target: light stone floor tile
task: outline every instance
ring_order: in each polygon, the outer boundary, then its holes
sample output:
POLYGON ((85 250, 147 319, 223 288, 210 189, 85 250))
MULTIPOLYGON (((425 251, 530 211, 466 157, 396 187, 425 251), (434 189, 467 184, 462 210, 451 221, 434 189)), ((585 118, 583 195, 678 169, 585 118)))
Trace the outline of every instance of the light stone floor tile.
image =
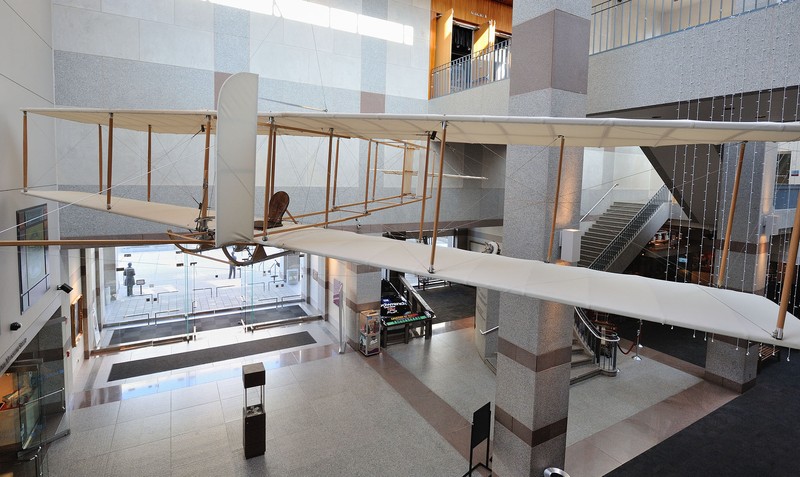
POLYGON ((174 390, 171 393, 171 408, 173 411, 213 402, 219 401, 219 394, 217 384, 212 382, 174 390))
MULTIPOLYGON (((206 426, 200 429, 179 435, 171 438, 171 466, 174 471, 195 462, 212 458, 224 458, 230 455, 227 427, 222 424, 213 426, 206 426)), ((199 473, 203 475, 216 475, 214 474, 199 473)))
MULTIPOLYGON (((243 423, 242 419, 226 422, 225 424, 228 437, 228 442, 229 448, 233 451, 240 449, 243 449, 243 423)), ((267 424, 267 434, 271 433, 271 430, 267 424)))
POLYGON ((224 422, 229 422, 234 420, 241 419, 243 415, 244 401, 242 396, 235 396, 230 398, 224 399, 221 402, 224 422))
POLYGON ((71 428, 74 432, 99 428, 107 426, 116 422, 120 405, 119 401, 73 410, 71 417, 71 428))
POLYGON ((169 438, 171 435, 171 424, 170 413, 165 413, 119 423, 116 426, 111 448, 115 450, 143 445, 144 444, 169 438))
POLYGON ((233 476, 235 467, 233 463, 233 458, 226 446, 226 454, 200 458, 183 463, 177 467, 173 466, 171 474, 172 477, 186 477, 209 476, 233 476))
POLYGON ((109 453, 104 475, 110 477, 150 476, 157 477, 167 475, 171 472, 170 447, 170 442, 168 438, 133 447, 109 453))
POLYGON ((117 423, 125 422, 136 419, 140 419, 151 416, 170 412, 171 400, 170 393, 155 393, 132 399, 127 399, 120 402, 119 413, 117 417, 117 423))
POLYGON ((266 381, 265 388, 275 388, 298 383, 292 371, 291 367, 283 367, 285 368, 270 369, 266 370, 266 381))
POLYGON ((171 412, 171 432, 172 436, 178 436, 185 433, 189 433, 198 431, 208 427, 222 425, 224 421, 221 405, 218 401, 187 408, 181 409, 171 412))
POLYGON ((111 446, 115 425, 108 426, 84 431, 73 431, 65 439, 69 439, 69 452, 72 458, 79 460, 91 457, 97 457, 108 453, 111 449, 111 446))
POLYGON ((243 385, 243 380, 241 376, 221 379, 216 382, 220 399, 225 399, 233 397, 242 397, 244 388, 243 385))
POLYGON ((299 384, 293 384, 277 388, 267 389, 265 395, 265 411, 271 411, 288 407, 298 404, 307 404, 309 401, 299 384))
POLYGON ((104 475, 108 454, 85 459, 80 459, 73 457, 63 462, 54 462, 48 459, 48 465, 49 477, 65 477, 88 476, 97 476, 104 475))

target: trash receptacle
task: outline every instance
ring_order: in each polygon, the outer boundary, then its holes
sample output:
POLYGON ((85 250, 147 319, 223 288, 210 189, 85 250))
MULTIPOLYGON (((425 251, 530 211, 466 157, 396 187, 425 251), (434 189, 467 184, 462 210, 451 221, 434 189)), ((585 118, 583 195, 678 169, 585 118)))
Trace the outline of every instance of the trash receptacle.
POLYGON ((550 467, 546 469, 545 468, 543 475, 543 477, 569 477, 569 474, 564 471, 564 470, 554 467, 550 467))

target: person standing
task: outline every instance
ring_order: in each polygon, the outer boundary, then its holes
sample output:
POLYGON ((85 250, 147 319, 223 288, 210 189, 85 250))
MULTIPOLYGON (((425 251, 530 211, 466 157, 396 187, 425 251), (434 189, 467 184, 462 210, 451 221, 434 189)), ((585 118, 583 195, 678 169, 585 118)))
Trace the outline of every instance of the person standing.
POLYGON ((134 275, 135 277, 135 271, 133 267, 131 262, 129 262, 123 273, 124 277, 124 283, 127 288, 127 297, 133 296, 133 287, 135 283, 134 275))
MULTIPOLYGON (((229 261, 229 272, 228 279, 236 278, 236 266, 234 262, 233 261, 229 261)), ((234 261, 236 259, 236 255, 234 251, 231 255, 232 255, 234 261)))

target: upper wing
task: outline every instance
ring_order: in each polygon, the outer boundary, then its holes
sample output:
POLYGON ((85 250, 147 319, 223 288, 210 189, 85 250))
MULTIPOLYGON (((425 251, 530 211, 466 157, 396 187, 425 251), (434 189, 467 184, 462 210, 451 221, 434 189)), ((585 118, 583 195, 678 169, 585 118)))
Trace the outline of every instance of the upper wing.
POLYGON ((787 318, 782 341, 771 336, 778 313, 778 305, 761 296, 687 283, 680 283, 598 271, 585 268, 571 267, 449 248, 438 248, 436 254, 435 275, 428 272, 430 246, 328 229, 311 228, 270 234, 268 245, 425 276, 429 276, 466 284, 654 322, 725 335, 755 342, 768 343, 800 349, 800 320, 787 318))
MULTIPOLYGON (((510 144, 549 146, 560 136, 566 137, 566 145, 590 147, 657 146, 693 144, 717 144, 746 141, 787 142, 800 140, 800 123, 695 121, 691 120, 657 120, 602 118, 523 117, 514 116, 422 115, 343 113, 285 112, 283 113, 258 113, 258 134, 269 134, 271 119, 278 128, 278 134, 291 135, 329 135, 331 127, 336 135, 369 139, 421 140, 425 138, 426 132, 441 131, 443 122, 447 122, 447 141, 461 143, 510 144)), ((154 133, 194 134, 201 130, 209 115, 212 120, 212 131, 216 131, 216 111, 107 110, 67 108, 30 108, 26 112, 90 124, 107 124, 110 112, 114 115, 114 127, 147 132, 149 125, 154 133)))
POLYGON ((447 124, 447 142, 486 144, 511 144, 541 146, 553 145, 558 137, 563 136, 567 145, 590 147, 657 146, 693 144, 717 144, 746 141, 786 142, 800 140, 800 123, 742 122, 722 122, 683 120, 640 120, 636 119, 488 116, 411 115, 344 113, 259 113, 259 132, 266 135, 272 118, 282 134, 310 134, 327 135, 332 128, 335 134, 370 139, 422 140, 426 132, 441 131, 443 121, 447 124))
MULTIPOLYGON (((24 194, 44 199, 108 212, 116 214, 155 222, 194 231, 196 224, 195 220, 199 215, 198 208, 143 201, 112 196, 112 208, 107 211, 106 194, 91 193, 72 191, 47 191, 29 190, 24 194)), ((213 227, 213 220, 208 227, 213 227)))

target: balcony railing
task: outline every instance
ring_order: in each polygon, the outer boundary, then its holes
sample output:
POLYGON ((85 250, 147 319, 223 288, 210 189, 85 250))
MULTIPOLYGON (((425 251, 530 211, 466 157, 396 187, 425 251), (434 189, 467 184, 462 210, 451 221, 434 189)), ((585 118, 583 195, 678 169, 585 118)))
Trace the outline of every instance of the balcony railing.
MULTIPOLYGON (((593 6, 591 15, 590 54, 594 54, 746 13, 791 2, 796 0, 607 0, 593 6)), ((511 38, 483 50, 434 68, 431 74, 431 99, 509 78, 511 56, 510 52, 511 38)))
POLYGON ((592 6, 590 55, 660 36, 731 17, 744 13, 785 3, 794 0, 608 0, 592 6))
POLYGON ((437 67, 432 72, 431 84, 432 90, 431 97, 434 98, 461 91, 500 80, 508 78, 510 63, 510 51, 511 39, 493 45, 488 48, 437 67))

